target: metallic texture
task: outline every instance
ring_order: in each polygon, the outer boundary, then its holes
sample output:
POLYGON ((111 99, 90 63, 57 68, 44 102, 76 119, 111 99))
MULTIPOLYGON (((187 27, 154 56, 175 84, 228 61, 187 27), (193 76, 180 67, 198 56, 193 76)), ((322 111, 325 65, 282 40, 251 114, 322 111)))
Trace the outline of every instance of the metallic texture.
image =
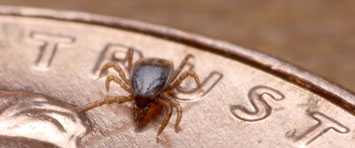
MULTIPOLYGON (((355 143, 354 137, 355 133, 355 96, 350 92, 317 76, 277 59, 255 51, 239 47, 231 44, 168 28, 124 19, 92 15, 83 13, 8 7, 2 6, 0 10, 0 89, 40 94, 77 106, 82 106, 87 103, 105 97, 106 93, 103 80, 98 78, 98 73, 102 65, 108 62, 118 62, 126 60, 124 56, 128 48, 133 48, 136 56, 155 57, 168 59, 175 63, 181 61, 183 57, 189 53, 196 57, 189 62, 194 62, 194 68, 200 77, 216 81, 205 81, 206 90, 210 90, 209 94, 204 94, 202 98, 196 98, 192 95, 180 96, 195 99, 191 100, 182 100, 184 116, 181 122, 182 131, 176 134, 171 126, 161 135, 162 142, 156 143, 155 136, 156 126, 152 126, 141 132, 134 131, 134 126, 131 114, 131 105, 109 105, 92 110, 83 118, 76 119, 92 121, 90 125, 83 124, 86 128, 81 131, 89 131, 84 135, 79 135, 77 144, 71 147, 88 147, 93 148, 108 147, 255 147, 305 148, 332 147, 351 148, 355 143), (216 74, 210 78, 211 73, 216 74)), ((17 104, 0 104, 0 119, 7 117, 11 107, 17 104)), ((0 120, 0 125, 8 125, 6 121, 11 120, 15 124, 22 124, 16 117, 6 120, 0 120)), ((18 136, 0 132, 4 139, 18 140, 18 136)), ((121 95, 125 92, 118 87, 113 87, 115 91, 108 93, 121 95)), ((47 142, 60 147, 61 142, 53 142, 49 138, 47 142)), ((8 126, 0 126, 0 131, 10 131, 8 126)), ((41 116, 40 121, 49 121, 49 116, 41 116)), ((45 123, 53 123, 58 126, 61 122, 52 120, 45 123)), ((182 85, 181 90, 188 91, 182 85)), ((25 138, 24 143, 29 141, 25 138)), ((0 135, 0 145, 2 140, 0 135)))

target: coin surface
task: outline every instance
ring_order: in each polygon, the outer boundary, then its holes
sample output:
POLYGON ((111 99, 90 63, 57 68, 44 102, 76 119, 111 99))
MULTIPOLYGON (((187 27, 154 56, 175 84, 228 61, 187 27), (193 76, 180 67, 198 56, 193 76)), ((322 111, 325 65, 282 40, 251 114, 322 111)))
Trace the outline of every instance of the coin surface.
MULTIPOLYGON (((355 143, 355 98, 352 93, 329 82, 267 55, 222 42, 163 27, 127 20, 79 13, 23 8, 0 7, 0 90, 0 128, 0 147, 6 147, 3 141, 20 141, 18 147, 22 145, 40 145, 41 142, 50 147, 86 147, 90 148, 113 147, 246 147, 255 148, 259 147, 302 148, 334 147, 351 148, 355 143), (79 107, 108 95, 124 95, 125 91, 116 85, 107 93, 104 86, 105 80, 98 77, 99 67, 108 62, 121 62, 125 60, 125 53, 129 47, 135 49, 135 59, 141 56, 170 59, 176 67, 187 54, 195 54, 194 69, 205 83, 204 88, 209 92, 196 100, 181 101, 183 105, 183 117, 181 125, 182 130, 178 133, 174 133, 173 124, 171 122, 161 136, 161 141, 157 143, 155 138, 159 122, 140 132, 135 131, 130 104, 118 104, 107 105, 91 110, 84 115, 75 112, 75 106, 79 107), (27 114, 27 108, 31 109, 27 114)), ((193 97, 187 93, 184 97, 193 97)))

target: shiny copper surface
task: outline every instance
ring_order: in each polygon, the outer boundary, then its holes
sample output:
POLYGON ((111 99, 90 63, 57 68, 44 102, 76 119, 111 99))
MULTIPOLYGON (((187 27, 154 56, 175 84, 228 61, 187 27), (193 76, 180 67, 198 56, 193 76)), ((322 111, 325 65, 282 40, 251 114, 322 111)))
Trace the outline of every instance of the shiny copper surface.
MULTIPOLYGON (((227 43, 159 26, 123 19, 92 15, 81 13, 63 12, 51 10, 42 10, 26 8, 0 7, 0 47, 1 51, 0 60, 0 88, 4 90, 21 91, 48 96, 75 106, 81 106, 91 101, 102 98, 107 94, 104 88, 104 80, 97 78, 97 67, 108 61, 119 61, 127 50, 127 47, 132 47, 147 57, 158 57, 170 60, 176 64, 188 53, 195 55, 194 63, 196 72, 202 77, 207 77, 209 73, 213 71, 224 77, 215 84, 210 84, 213 88, 198 101, 184 103, 183 107, 184 117, 181 124, 182 131, 176 135, 171 125, 162 135, 162 142, 156 144, 155 137, 156 125, 142 132, 135 132, 129 105, 108 105, 94 110, 81 119, 81 117, 74 120, 91 120, 91 125, 83 124, 84 128, 77 137, 77 144, 70 147, 252 147, 293 147, 297 148, 310 147, 335 147, 350 148, 354 145, 355 103, 355 96, 350 92, 338 86, 289 64, 264 54, 227 43)), ((0 125, 1 131, 11 131, 9 125, 21 124, 20 119, 11 117, 11 111, 8 107, 1 105, 0 114, 0 125)), ((0 133, 5 137, 20 137, 25 130, 19 130, 18 134, 0 133)), ((68 142, 64 137, 62 141, 52 142, 49 137, 48 142, 65 148, 63 143, 68 142)), ((81 122, 58 122, 65 125, 79 126, 81 122)), ((113 87, 115 91, 109 94, 125 94, 119 87, 113 87)), ((52 109, 60 110, 61 105, 55 104, 52 109)), ((58 120, 69 121, 63 118, 53 115, 58 120)), ((32 139, 46 139, 40 136, 32 139)), ((17 107, 16 103, 8 105, 17 107)))

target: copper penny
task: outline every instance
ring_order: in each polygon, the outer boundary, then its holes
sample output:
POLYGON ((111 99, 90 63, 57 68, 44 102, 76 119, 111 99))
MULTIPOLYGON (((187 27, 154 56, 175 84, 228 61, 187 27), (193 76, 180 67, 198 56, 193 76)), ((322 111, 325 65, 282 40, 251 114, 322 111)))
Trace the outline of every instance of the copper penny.
MULTIPOLYGON (((0 121, 0 147, 64 147, 68 148, 85 147, 91 148, 128 147, 226 147, 263 148, 267 147, 322 148, 332 147, 351 148, 355 143, 355 96, 350 92, 317 76, 268 55, 220 41, 218 41, 168 28, 124 19, 79 13, 27 8, 0 7, 0 121), (141 56, 168 59, 176 65, 188 54, 194 55, 193 68, 204 82, 203 89, 209 92, 194 98, 193 94, 186 93, 183 97, 192 99, 181 100, 183 115, 180 132, 175 134, 174 127, 175 113, 172 120, 161 136, 161 141, 157 143, 155 137, 160 122, 154 123, 143 131, 136 132, 131 114, 131 104, 114 104, 101 106, 83 114, 77 112, 76 108, 109 95, 127 95, 126 91, 114 84, 108 93, 105 89, 105 79, 97 77, 101 66, 108 62, 125 62, 128 48, 134 48, 135 60, 141 56)), ((189 81, 184 87, 190 87, 189 81)), ((116 74, 113 70, 110 74, 116 74)))

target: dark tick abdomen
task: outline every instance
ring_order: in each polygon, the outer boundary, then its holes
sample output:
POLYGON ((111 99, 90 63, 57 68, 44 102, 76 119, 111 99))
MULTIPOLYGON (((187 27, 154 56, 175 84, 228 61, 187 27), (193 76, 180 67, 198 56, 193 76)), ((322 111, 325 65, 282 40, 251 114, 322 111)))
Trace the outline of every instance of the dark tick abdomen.
POLYGON ((164 60, 158 59, 147 59, 143 61, 142 61, 136 65, 135 66, 132 73, 132 84, 133 92, 135 96, 136 105, 141 108, 142 108, 146 106, 154 100, 165 87, 168 81, 169 76, 172 70, 172 66, 164 60))

